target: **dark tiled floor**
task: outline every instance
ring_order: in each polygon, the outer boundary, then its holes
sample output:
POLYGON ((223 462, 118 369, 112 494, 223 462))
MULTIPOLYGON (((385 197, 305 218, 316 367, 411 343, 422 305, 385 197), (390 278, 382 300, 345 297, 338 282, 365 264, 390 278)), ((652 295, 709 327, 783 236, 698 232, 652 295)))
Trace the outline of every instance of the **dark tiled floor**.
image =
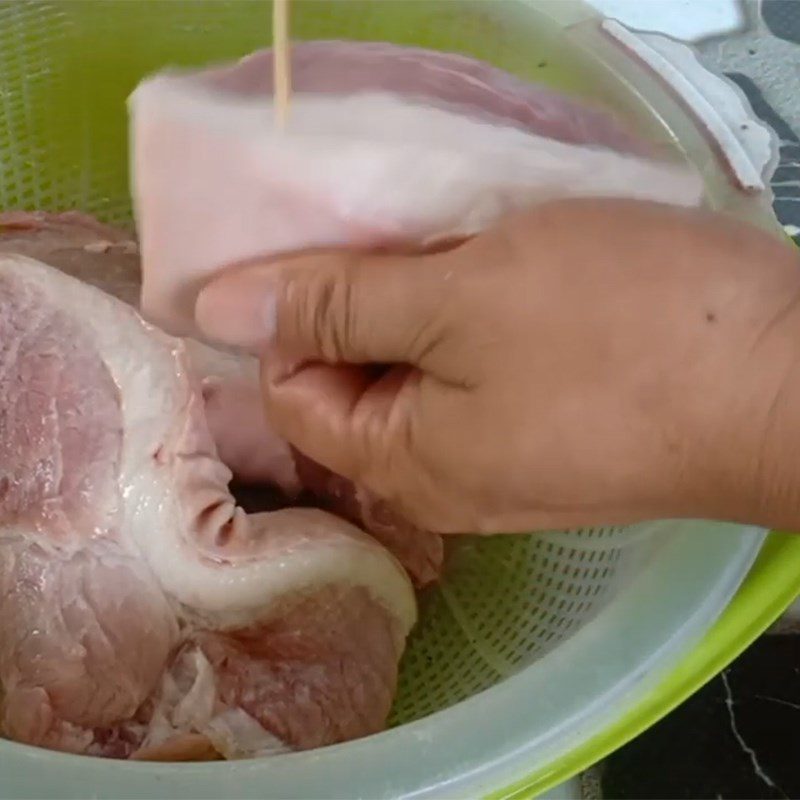
POLYGON ((663 798, 800 798, 800 635, 764 637, 732 666, 659 724, 606 761, 602 773, 603 797, 612 800, 663 798))

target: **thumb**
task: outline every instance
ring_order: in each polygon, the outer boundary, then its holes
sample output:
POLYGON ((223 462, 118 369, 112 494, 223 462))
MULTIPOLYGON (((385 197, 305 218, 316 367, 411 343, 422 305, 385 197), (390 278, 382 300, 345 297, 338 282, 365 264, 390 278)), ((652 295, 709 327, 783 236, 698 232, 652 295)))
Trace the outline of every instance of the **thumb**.
POLYGON ((389 463, 407 449, 407 427, 413 413, 414 397, 428 359, 433 357, 447 324, 450 269, 443 268, 442 255, 386 256, 335 253, 306 255, 231 271, 205 288, 198 300, 195 317, 203 332, 216 340, 261 352, 262 358, 262 387, 271 425, 306 456, 350 480, 366 481, 373 490, 385 497, 391 496, 389 463), (396 364, 376 373, 368 364, 396 364))
POLYGON ((442 267, 440 255, 400 256, 336 253, 312 254, 232 270, 206 286, 199 296, 195 313, 199 329, 213 340, 259 352, 272 345, 295 359, 328 363, 417 363, 441 335, 450 272, 442 267))

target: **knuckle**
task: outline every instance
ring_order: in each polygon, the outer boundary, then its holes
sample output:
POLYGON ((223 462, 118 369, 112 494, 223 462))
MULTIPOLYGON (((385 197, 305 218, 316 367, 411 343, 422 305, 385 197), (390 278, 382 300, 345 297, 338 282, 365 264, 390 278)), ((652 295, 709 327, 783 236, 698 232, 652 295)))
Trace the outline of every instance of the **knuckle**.
POLYGON ((324 361, 336 360, 336 353, 338 349, 338 337, 336 331, 336 281, 332 276, 325 274, 316 277, 311 283, 313 290, 306 294, 306 315, 309 322, 310 335, 316 351, 324 361))
POLYGON ((331 298, 332 290, 329 282, 313 272, 304 270, 288 277, 284 282, 281 301, 279 305, 277 345, 306 356, 320 357, 325 350, 327 337, 326 332, 328 318, 330 317, 332 302, 331 298))
POLYGON ((278 343, 296 348, 325 362, 335 363, 343 360, 345 353, 356 332, 356 315, 354 297, 354 266, 350 260, 343 262, 336 261, 330 268, 315 269, 311 267, 300 270, 294 275, 288 278, 284 285, 284 301, 281 305, 286 316, 279 320, 278 330, 283 334, 278 339, 278 343))

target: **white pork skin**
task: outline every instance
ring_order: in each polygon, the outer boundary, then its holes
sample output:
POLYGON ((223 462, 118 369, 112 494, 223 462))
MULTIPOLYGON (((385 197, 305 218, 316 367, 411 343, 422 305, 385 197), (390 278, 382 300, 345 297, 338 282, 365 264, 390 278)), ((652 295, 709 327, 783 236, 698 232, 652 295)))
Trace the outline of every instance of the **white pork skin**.
POLYGON ((382 44, 350 42, 307 42, 292 46, 293 95, 287 127, 278 127, 271 94, 271 52, 259 52, 236 64, 194 72, 166 72, 143 81, 130 98, 133 197, 143 263, 142 313, 174 334, 195 335, 194 310, 197 293, 217 272, 238 262, 314 247, 351 246, 366 248, 432 244, 475 234, 502 215, 553 198, 599 196, 638 198, 682 205, 698 205, 704 190, 699 176, 689 166, 647 158, 647 147, 606 114, 462 56, 382 44))

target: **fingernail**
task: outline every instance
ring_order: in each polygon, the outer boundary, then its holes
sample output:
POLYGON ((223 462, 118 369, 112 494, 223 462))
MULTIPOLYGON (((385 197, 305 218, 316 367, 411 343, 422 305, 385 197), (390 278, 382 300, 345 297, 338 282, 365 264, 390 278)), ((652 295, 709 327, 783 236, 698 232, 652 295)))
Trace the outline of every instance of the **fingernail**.
POLYGON ((258 273, 243 272, 220 278, 207 286, 199 294, 195 309, 195 321, 204 335, 219 343, 255 350, 259 350, 269 344, 275 333, 277 313, 274 281, 258 273))

